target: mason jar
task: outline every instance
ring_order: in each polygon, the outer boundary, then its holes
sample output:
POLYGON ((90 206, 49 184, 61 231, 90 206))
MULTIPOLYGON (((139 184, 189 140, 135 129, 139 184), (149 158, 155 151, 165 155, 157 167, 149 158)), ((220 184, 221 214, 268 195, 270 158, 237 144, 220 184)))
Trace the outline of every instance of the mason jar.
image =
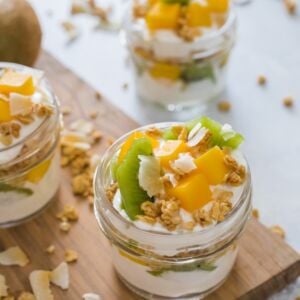
POLYGON ((0 227, 7 227, 16 225, 34 217, 46 207, 54 197, 58 190, 60 179, 60 152, 59 148, 60 126, 60 113, 57 99, 41 71, 12 63, 0 63, 1 74, 6 70, 10 70, 32 75, 34 79, 36 87, 35 92, 30 97, 36 103, 47 103, 51 109, 51 114, 42 118, 34 117, 33 121, 29 122, 30 115, 14 118, 9 122, 0 122, 0 135, 1 139, 3 135, 3 128, 7 127, 7 124, 14 123, 21 128, 19 136, 14 138, 12 142, 8 145, 4 145, 0 142, 0 227))
POLYGON ((216 98, 221 94, 225 87, 227 70, 229 58, 236 38, 236 14, 231 10, 226 18, 218 16, 214 16, 222 26, 213 29, 192 41, 185 41, 178 37, 174 36, 170 37, 166 30, 157 31, 155 35, 145 33, 145 25, 138 21, 134 20, 131 12, 127 13, 124 23, 124 29, 125 43, 130 55, 134 77, 137 96, 141 100, 156 107, 161 107, 165 110, 170 111, 192 110, 196 107, 206 108, 207 102, 216 98))
MULTIPOLYGON (((179 233, 150 231, 142 229, 126 219, 115 209, 107 197, 105 191, 113 180, 112 165, 116 154, 131 132, 117 140, 104 154, 96 172, 94 180, 95 204, 95 214, 101 229, 111 243, 113 263, 118 275, 128 288, 137 294, 147 299, 199 299, 210 293, 223 284, 234 265, 238 251, 238 241, 250 216, 251 208, 251 177, 249 171, 240 196, 230 212, 223 221, 200 231, 179 233)), ((169 128, 175 123, 160 123, 137 129, 137 131, 143 131, 154 126, 163 129, 169 128)))

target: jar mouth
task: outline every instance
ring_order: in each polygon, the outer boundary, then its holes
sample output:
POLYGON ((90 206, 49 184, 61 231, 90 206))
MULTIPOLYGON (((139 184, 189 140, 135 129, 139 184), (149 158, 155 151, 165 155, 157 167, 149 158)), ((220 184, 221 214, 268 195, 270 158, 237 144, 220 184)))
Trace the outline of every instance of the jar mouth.
MULTIPOLYGON (((105 188, 109 182, 107 179, 110 173, 110 168, 109 163, 113 156, 119 148, 119 147, 125 139, 135 131, 143 131, 155 126, 161 129, 165 129, 171 126, 181 124, 180 122, 166 122, 162 123, 156 123, 138 128, 122 136, 112 145, 105 152, 96 170, 94 177, 95 207, 95 213, 98 220, 101 224, 102 219, 104 218, 103 222, 109 224, 112 228, 116 229, 115 224, 108 220, 108 214, 118 222, 122 223, 125 228, 130 228, 135 235, 144 235, 143 241, 150 241, 154 239, 162 239, 167 246, 169 242, 180 240, 183 241, 188 237, 195 241, 195 243, 200 242, 205 243, 207 237, 211 235, 214 232, 225 232, 221 228, 233 226, 231 224, 237 220, 234 220, 237 213, 241 208, 246 206, 246 211, 249 212, 251 205, 249 199, 251 196, 251 178, 249 166, 247 165, 248 174, 240 197, 226 217, 222 222, 218 223, 211 227, 205 228, 201 231, 189 232, 184 232, 177 234, 163 232, 144 230, 136 226, 134 223, 127 220, 119 214, 107 197, 105 193, 105 188)), ((246 214, 246 219, 249 217, 246 214)), ((114 234, 119 234, 114 231, 114 234)))
MULTIPOLYGON (((55 95, 49 85, 48 81, 44 78, 41 81, 50 95, 51 99, 51 104, 53 105, 55 113, 54 113, 52 117, 45 118, 37 128, 36 128, 30 133, 25 136, 17 142, 2 149, 0 149, 0 154, 5 152, 6 151, 16 148, 21 145, 24 144, 25 140, 33 138, 39 132, 48 126, 50 122, 54 122, 56 124, 59 120, 60 113, 59 112, 59 106, 57 97, 55 95)), ((0 71, 3 69, 8 68, 19 71, 24 71, 30 73, 28 74, 37 75, 42 75, 43 71, 26 66, 14 63, 12 63, 0 62, 0 71)))
MULTIPOLYGON (((212 30, 197 38, 191 42, 187 42, 181 39, 181 42, 167 41, 158 41, 161 43, 169 46, 184 45, 188 48, 192 46, 191 51, 195 53, 195 59, 204 58, 213 55, 221 50, 225 47, 229 48, 233 45, 234 41, 233 37, 228 36, 230 31, 234 30, 234 28, 237 19, 235 11, 231 8, 229 13, 224 24, 220 27, 212 30)), ((144 30, 140 27, 133 25, 138 23, 132 22, 132 16, 131 18, 130 8, 128 8, 128 12, 125 16, 123 23, 124 33, 123 44, 130 48, 131 39, 130 35, 135 34, 143 40, 142 31, 144 30)), ((152 43, 151 39, 143 41, 149 46, 152 43)))

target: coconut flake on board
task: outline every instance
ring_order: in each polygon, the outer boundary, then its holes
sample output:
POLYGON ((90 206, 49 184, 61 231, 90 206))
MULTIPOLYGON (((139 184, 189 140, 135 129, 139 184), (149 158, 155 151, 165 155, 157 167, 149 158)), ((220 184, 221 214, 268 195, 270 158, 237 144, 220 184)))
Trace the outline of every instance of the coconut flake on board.
POLYGON ((2 252, 0 252, 0 265, 11 266, 15 265, 20 266, 26 266, 29 262, 29 260, 27 256, 23 251, 22 249, 17 246, 13 246, 15 247, 11 247, 2 252))

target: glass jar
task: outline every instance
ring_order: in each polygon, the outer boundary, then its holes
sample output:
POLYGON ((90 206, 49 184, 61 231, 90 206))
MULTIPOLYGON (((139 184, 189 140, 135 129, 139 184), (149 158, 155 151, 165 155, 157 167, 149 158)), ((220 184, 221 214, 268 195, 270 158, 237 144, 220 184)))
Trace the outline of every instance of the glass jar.
POLYGON ((208 32, 190 42, 185 41, 175 35, 169 36, 168 31, 164 30, 157 31, 154 36, 145 31, 145 23, 133 20, 131 13, 128 13, 124 23, 124 34, 127 47, 132 61, 137 95, 142 100, 171 111, 178 111, 203 107, 209 101, 214 99, 224 90, 227 67, 230 54, 236 38, 236 16, 232 10, 226 19, 217 15, 214 17, 223 25, 208 32))
MULTIPOLYGON (((96 172, 94 181, 95 201, 95 213, 99 224, 106 237, 111 241, 113 262, 115 268, 119 276, 129 289, 143 297, 149 299, 198 299, 210 293, 221 285, 229 274, 235 262, 238 250, 238 240, 245 227, 251 211, 251 178, 249 172, 240 197, 224 221, 213 226, 197 232, 190 232, 174 234, 142 230, 121 216, 106 196, 105 191, 112 181, 111 167, 113 163, 115 155, 131 132, 117 140, 104 154, 96 172)), ((143 131, 154 126, 164 130, 175 123, 161 123, 144 127, 136 130, 143 131)))
POLYGON ((5 146, 1 145, 0 152, 0 227, 7 227, 19 224, 30 219, 43 210, 50 202, 56 194, 59 186, 60 178, 59 174, 60 170, 60 152, 59 148, 60 124, 60 116, 58 104, 58 100, 52 91, 46 79, 44 79, 41 71, 12 63, 0 63, 0 70, 8 69, 19 72, 33 75, 38 84, 38 92, 31 96, 41 99, 41 102, 46 99, 48 104, 52 107, 52 113, 48 116, 38 121, 38 125, 34 124, 38 117, 37 116, 31 124, 21 123, 17 120, 11 121, 22 125, 20 136, 11 145, 5 146))

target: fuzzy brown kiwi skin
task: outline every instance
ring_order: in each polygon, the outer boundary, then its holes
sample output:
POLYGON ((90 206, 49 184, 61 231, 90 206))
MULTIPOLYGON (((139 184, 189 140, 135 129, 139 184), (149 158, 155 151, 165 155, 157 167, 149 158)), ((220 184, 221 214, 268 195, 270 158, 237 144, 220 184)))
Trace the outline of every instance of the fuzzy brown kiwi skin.
POLYGON ((41 45, 42 33, 38 18, 30 4, 24 0, 0 0, 0 61, 13 62, 29 66, 32 66, 35 62, 39 54, 41 45))

